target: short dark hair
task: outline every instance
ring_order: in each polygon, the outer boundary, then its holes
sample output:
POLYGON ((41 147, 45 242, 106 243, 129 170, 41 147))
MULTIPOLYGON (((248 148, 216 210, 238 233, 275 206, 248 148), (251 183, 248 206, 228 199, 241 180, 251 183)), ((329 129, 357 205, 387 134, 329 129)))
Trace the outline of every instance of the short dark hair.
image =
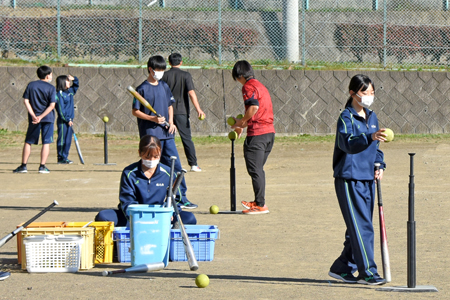
POLYGON ((254 77, 254 72, 252 67, 248 61, 242 60, 237 62, 236 62, 233 68, 232 73, 233 78, 236 82, 236 79, 242 76, 243 77, 247 80, 248 79, 251 77, 254 77))
POLYGON ((182 55, 178 53, 171 53, 168 58, 171 65, 174 66, 179 66, 182 61, 182 55))
POLYGON ((49 67, 45 65, 44 66, 40 66, 37 70, 37 75, 39 79, 45 79, 47 75, 51 74, 52 73, 52 69, 49 67))
POLYGON ((147 69, 150 68, 151 68, 154 70, 158 69, 163 70, 167 69, 166 68, 166 62, 164 58, 160 55, 156 55, 150 57, 147 64, 147 69))
POLYGON ((151 135, 146 135, 141 138, 139 145, 139 153, 142 155, 150 154, 151 155, 157 154, 160 155, 161 153, 161 144, 160 140, 156 137, 151 135))
POLYGON ((56 80, 56 90, 57 92, 61 91, 65 91, 67 89, 66 86, 66 80, 68 80, 68 76, 66 75, 60 75, 62 76, 58 76, 56 80))

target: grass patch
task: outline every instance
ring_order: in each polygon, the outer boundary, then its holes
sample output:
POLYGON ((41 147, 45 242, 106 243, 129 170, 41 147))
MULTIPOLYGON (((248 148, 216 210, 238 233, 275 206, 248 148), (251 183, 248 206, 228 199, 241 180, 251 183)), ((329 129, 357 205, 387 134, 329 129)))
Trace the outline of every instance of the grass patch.
MULTIPOLYGON (((288 144, 330 143, 334 143, 335 139, 335 134, 325 135, 319 135, 301 134, 303 135, 279 136, 275 136, 275 143, 288 144)), ((450 134, 399 134, 395 136, 394 142, 413 143, 450 143, 450 134)), ((0 148, 4 148, 22 146, 26 133, 19 131, 11 131, 0 128, 0 148)), ((140 140, 138 134, 108 134, 108 142, 111 142, 113 147, 122 147, 137 146, 140 140)), ((225 134, 222 136, 193 136, 192 139, 196 146, 231 144, 228 138, 225 134)), ((91 140, 99 140, 103 144, 104 134, 97 134, 77 133, 78 139, 91 140)), ((180 136, 176 136, 175 141, 181 152, 182 150, 182 144, 180 136)), ((235 141, 236 145, 244 144, 245 136, 235 141)), ((56 141, 57 135, 55 130, 54 138, 56 141)))

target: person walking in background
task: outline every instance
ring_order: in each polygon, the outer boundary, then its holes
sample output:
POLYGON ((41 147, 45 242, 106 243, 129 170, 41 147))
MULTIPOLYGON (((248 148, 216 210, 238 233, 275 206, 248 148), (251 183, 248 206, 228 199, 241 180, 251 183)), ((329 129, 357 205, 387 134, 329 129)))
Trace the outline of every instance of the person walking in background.
POLYGON ((176 101, 173 105, 173 121, 177 128, 181 138, 187 160, 191 171, 197 172, 201 172, 201 168, 198 166, 195 148, 191 134, 191 128, 189 116, 190 109, 189 100, 190 99, 196 110, 199 118, 204 119, 206 114, 201 109, 197 99, 191 75, 187 72, 180 69, 182 62, 182 56, 178 53, 172 53, 169 57, 169 64, 171 65, 171 69, 165 72, 162 79, 164 81, 168 84, 176 101))
POLYGON ((72 139, 73 129, 72 130, 74 115, 74 100, 73 98, 79 86, 78 78, 70 75, 57 76, 56 83, 56 96, 57 102, 56 107, 56 111, 58 115, 57 124, 58 135, 57 142, 57 158, 58 164, 72 164, 74 161, 69 160, 68 157, 72 139))
POLYGON ((355 75, 350 82, 349 89, 350 97, 338 119, 333 158, 333 165, 336 193, 341 211, 346 225, 344 248, 340 256, 335 260, 330 269, 328 275, 334 278, 347 283, 358 283, 370 285, 379 285, 387 282, 378 273, 376 264, 374 260, 374 242, 373 213, 375 198, 375 179, 382 179, 385 166, 383 153, 379 148, 379 143, 385 140, 384 129, 379 129, 378 119, 375 113, 368 109, 374 100, 375 88, 373 81, 365 75, 355 75), (381 163, 380 171, 375 170, 374 163, 381 163), (358 270, 358 277, 352 275, 358 270))
POLYGON ((31 144, 38 145, 40 134, 42 140, 42 144, 40 164, 38 171, 40 173, 50 173, 49 169, 45 166, 50 150, 50 145, 53 141, 53 133, 55 116, 53 111, 55 107, 56 99, 56 91, 54 86, 50 84, 53 77, 52 69, 47 66, 42 66, 37 69, 37 75, 40 80, 34 81, 29 83, 23 95, 25 105, 28 112, 28 126, 22 154, 22 164, 12 172, 17 173, 27 173, 27 164, 31 151, 31 144))
POLYGON ((247 135, 244 144, 244 157, 248 174, 251 176, 254 193, 254 200, 249 202, 243 201, 240 203, 247 209, 242 211, 245 214, 261 214, 270 213, 265 203, 265 177, 264 166, 271 151, 274 143, 275 131, 273 121, 273 110, 271 98, 267 88, 254 77, 254 72, 252 66, 246 60, 236 62, 232 71, 232 78, 243 85, 242 91, 245 108, 245 116, 241 119, 235 119, 236 123, 231 128, 235 130, 240 137, 244 128, 247 127, 247 135))

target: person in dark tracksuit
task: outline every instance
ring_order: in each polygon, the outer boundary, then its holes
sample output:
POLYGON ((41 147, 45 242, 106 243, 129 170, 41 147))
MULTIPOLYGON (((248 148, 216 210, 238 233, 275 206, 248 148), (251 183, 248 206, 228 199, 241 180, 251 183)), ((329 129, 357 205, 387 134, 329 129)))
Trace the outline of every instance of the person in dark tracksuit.
POLYGON ((355 75, 350 82, 349 88, 350 96, 345 107, 338 119, 333 160, 333 164, 336 193, 341 211, 346 225, 344 248, 341 254, 332 265, 329 272, 329 276, 347 283, 359 283, 371 285, 377 285, 387 283, 378 273, 376 264, 374 260, 374 232, 372 219, 375 200, 375 179, 383 177, 383 172, 386 167, 383 153, 379 148, 380 143, 386 140, 385 128, 379 129, 378 119, 375 113, 367 108, 373 103, 375 87, 371 79, 364 75, 355 75), (381 163, 380 171, 375 170, 374 163, 381 163), (352 274, 358 270, 357 278, 352 274))
POLYGON ((57 158, 58 164, 71 164, 74 162, 68 159, 69 152, 72 140, 73 131, 72 127, 74 118, 74 100, 73 98, 78 89, 79 85, 78 78, 70 75, 57 76, 56 85, 56 110, 58 115, 57 124, 58 133, 57 144, 57 158))
POLYGON ((241 201, 241 204, 247 209, 242 211, 245 214, 262 214, 269 213, 268 207, 265 203, 265 177, 264 166, 271 151, 274 143, 275 131, 273 123, 273 110, 271 98, 267 88, 254 77, 254 72, 252 66, 247 61, 243 60, 235 63, 232 73, 233 79, 243 85, 242 91, 245 108, 245 114, 243 118, 239 119, 235 119, 236 123, 231 127, 241 136, 243 128, 247 127, 247 135, 244 144, 244 155, 247 171, 251 178, 254 194, 254 201, 241 201))
MULTIPOLYGON (((150 57, 147 64, 149 75, 147 79, 140 85, 135 90, 149 102, 149 103, 162 117, 158 117, 143 105, 136 99, 133 100, 132 113, 137 119, 139 134, 141 138, 145 135, 152 135, 158 138, 161 142, 161 163, 171 167, 171 156, 176 156, 175 167, 175 172, 179 172, 182 168, 175 142, 174 135, 176 131, 176 127, 173 121, 173 109, 172 105, 175 101, 168 85, 164 81, 160 81, 166 68, 166 62, 162 56, 157 55, 150 57), (164 127, 165 120, 170 124, 169 128, 164 127)), ((198 207, 197 205, 187 201, 186 194, 187 188, 184 178, 180 187, 183 195, 182 206, 185 209, 194 209, 198 207)))
POLYGON ((173 106, 174 120, 174 124, 176 125, 183 144, 184 150, 188 163, 191 167, 191 171, 196 172, 201 172, 201 168, 198 166, 195 146, 192 140, 191 132, 189 98, 196 109, 199 118, 205 118, 205 113, 201 110, 194 88, 194 84, 190 73, 182 70, 180 68, 182 64, 182 56, 178 53, 171 53, 168 59, 172 69, 165 72, 162 80, 166 82, 169 86, 176 102, 173 106))
MULTIPOLYGON (((127 213, 128 206, 132 204, 138 204, 161 205, 165 204, 165 200, 170 182, 170 167, 160 163, 161 147, 161 143, 158 138, 146 134, 140 141, 139 148, 139 155, 142 159, 126 167, 123 171, 121 176, 119 198, 120 202, 117 209, 102 210, 95 217, 95 221, 113 221, 115 226, 127 226, 129 217, 127 213)), ((180 206, 178 206, 183 223, 194 225, 196 224, 196 218, 191 212, 181 211, 180 206)), ((175 212, 172 221, 173 225, 177 221, 175 212)), ((181 196, 180 189, 177 196, 181 196)))

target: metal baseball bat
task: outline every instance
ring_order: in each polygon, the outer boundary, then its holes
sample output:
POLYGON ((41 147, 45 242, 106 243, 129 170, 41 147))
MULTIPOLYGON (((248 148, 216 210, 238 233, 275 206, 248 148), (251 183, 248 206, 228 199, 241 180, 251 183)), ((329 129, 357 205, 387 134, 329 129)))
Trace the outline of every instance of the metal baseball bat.
POLYGON ((110 271, 106 271, 106 270, 102 272, 102 275, 105 276, 122 273, 135 272, 149 272, 164 269, 164 262, 159 262, 161 263, 143 264, 139 265, 125 269, 110 271))
POLYGON ((181 184, 184 177, 185 173, 187 173, 187 170, 183 169, 179 172, 177 172, 177 176, 175 182, 174 182, 172 190, 174 195, 176 195, 176 192, 181 184))
MULTIPOLYGON (((152 112, 158 117, 162 117, 160 114, 155 111, 153 107, 149 104, 147 100, 140 95, 132 86, 128 86, 127 89, 139 102, 152 112)), ((170 127, 170 125, 166 120, 164 123, 164 126, 170 127)))
POLYGON ((80 146, 76 135, 74 131, 73 133, 74 139, 78 155, 81 163, 84 164, 85 164, 82 154, 80 146))
MULTIPOLYGON (((385 225, 384 212, 382 198, 380 179, 377 178, 376 182, 377 188, 377 193, 379 212, 380 237, 381 252, 383 269, 383 275, 387 282, 391 282, 390 260, 389 255, 388 243, 386 229, 385 225)), ((375 163, 375 169, 379 171, 380 163, 375 163)))
POLYGON ((47 207, 39 213, 32 218, 26 222, 20 227, 16 229, 6 236, 0 240, 0 247, 1 247, 5 244, 17 234, 45 213, 55 206, 59 204, 58 203, 55 199, 52 204, 47 207))
POLYGON ((172 156, 170 157, 171 161, 171 165, 169 181, 167 201, 166 205, 167 207, 171 207, 172 205, 173 192, 172 187, 174 180, 173 181, 174 175, 175 162, 177 158, 176 156, 172 156))
MULTIPOLYGON (((175 199, 176 198, 172 198, 172 203, 177 216, 178 221, 180 224, 181 235, 182 237, 184 248, 188 262, 191 271, 195 271, 199 268, 198 263, 196 259, 194 251, 191 243, 186 232, 184 225, 181 219, 175 199)), ((184 175, 183 171, 180 175, 180 176, 184 175)))

